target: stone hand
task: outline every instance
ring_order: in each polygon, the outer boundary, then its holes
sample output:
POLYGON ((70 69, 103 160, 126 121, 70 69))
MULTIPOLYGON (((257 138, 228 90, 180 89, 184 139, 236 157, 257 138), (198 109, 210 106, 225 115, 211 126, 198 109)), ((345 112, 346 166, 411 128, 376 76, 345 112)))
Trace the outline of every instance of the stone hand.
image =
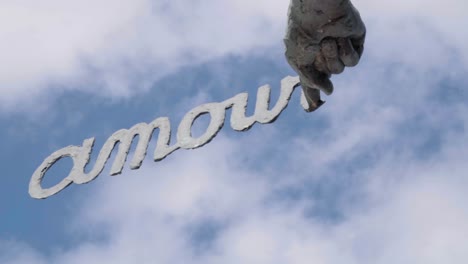
POLYGON ((309 111, 315 111, 323 102, 320 98, 320 90, 329 96, 333 91, 333 85, 330 80, 331 74, 339 74, 343 72, 345 67, 352 67, 357 65, 363 52, 366 29, 358 12, 349 0, 291 0, 288 18, 288 27, 285 39, 287 61, 298 74, 307 100, 309 104, 309 111))

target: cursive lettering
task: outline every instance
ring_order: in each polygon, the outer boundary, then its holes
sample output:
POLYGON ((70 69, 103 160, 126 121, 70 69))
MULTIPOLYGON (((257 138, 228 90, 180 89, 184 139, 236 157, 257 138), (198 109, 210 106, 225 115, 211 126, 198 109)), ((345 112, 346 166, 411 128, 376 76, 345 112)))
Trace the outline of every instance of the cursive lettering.
MULTIPOLYGON (((246 117, 248 98, 248 93, 241 93, 223 102, 217 103, 210 103, 199 106, 187 113, 180 122, 177 132, 177 141, 174 145, 170 145, 171 127, 169 118, 165 117, 158 118, 150 123, 140 123, 129 129, 123 129, 116 132, 107 139, 100 151, 94 166, 89 172, 85 174, 85 167, 89 162, 95 140, 94 138, 84 139, 82 146, 69 146, 56 151, 46 158, 33 174, 29 186, 29 192, 32 198, 44 199, 61 191, 73 183, 78 184, 88 183, 96 178, 103 170, 113 150, 118 145, 118 152, 110 171, 111 176, 121 174, 133 141, 138 136, 139 140, 129 166, 132 170, 139 169, 147 153, 148 145, 155 130, 160 129, 154 153, 154 161, 160 161, 178 149, 193 149, 201 147, 210 142, 223 127, 227 109, 232 109, 230 124, 235 131, 245 131, 249 129, 257 122, 262 124, 273 123, 287 106, 294 90, 299 84, 299 77, 286 77, 281 82, 281 91, 277 103, 269 110, 271 88, 267 85, 258 89, 257 98, 254 115, 246 117), (73 166, 68 176, 55 186, 45 189, 40 185, 46 173, 56 162, 65 157, 70 157, 73 162, 73 166), (204 134, 197 138, 193 138, 191 132, 193 124, 198 117, 206 114, 210 115, 210 122, 204 134)), ((301 105, 305 110, 309 107, 302 92, 301 105)))

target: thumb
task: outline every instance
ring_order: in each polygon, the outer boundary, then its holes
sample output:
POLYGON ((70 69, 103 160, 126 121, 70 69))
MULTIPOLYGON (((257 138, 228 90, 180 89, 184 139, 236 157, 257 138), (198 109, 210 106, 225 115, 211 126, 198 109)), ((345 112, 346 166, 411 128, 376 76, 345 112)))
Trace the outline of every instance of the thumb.
POLYGON ((324 74, 321 74, 314 80, 318 89, 322 91, 327 95, 331 95, 333 92, 334 88, 333 84, 329 78, 328 75, 324 74))
POLYGON ((314 68, 309 66, 310 67, 305 67, 301 69, 300 68, 299 74, 300 72, 301 81, 305 86, 318 89, 325 93, 327 95, 333 94, 332 93, 334 89, 333 83, 329 80, 330 75, 320 72, 314 68))

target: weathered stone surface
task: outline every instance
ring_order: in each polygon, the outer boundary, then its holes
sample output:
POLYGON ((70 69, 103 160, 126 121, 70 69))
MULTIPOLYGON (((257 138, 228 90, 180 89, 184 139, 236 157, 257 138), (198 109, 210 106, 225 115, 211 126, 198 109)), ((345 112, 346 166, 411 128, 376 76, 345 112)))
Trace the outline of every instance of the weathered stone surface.
POLYGON ((330 79, 331 75, 343 72, 344 68, 357 65, 363 52, 366 29, 359 13, 349 0, 291 0, 288 16, 288 23, 287 32, 284 40, 286 48, 286 57, 290 65, 299 75, 303 89, 310 107, 307 111, 315 111, 323 102, 320 98, 320 90, 329 96, 333 91, 333 85, 330 79))

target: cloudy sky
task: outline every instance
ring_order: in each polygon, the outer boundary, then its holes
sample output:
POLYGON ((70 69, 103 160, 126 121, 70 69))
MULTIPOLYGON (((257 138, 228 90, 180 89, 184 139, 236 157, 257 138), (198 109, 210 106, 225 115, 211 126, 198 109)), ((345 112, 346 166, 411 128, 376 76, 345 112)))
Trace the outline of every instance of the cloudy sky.
MULTIPOLYGON (((42 0, 0 0, 0 160, 1 164, 0 205, 0 264, 142 263, 225 264, 313 263, 328 264, 465 263, 468 258, 468 93, 468 32, 464 27, 468 22, 466 0, 427 1, 419 0, 354 0, 368 28, 365 53, 360 64, 333 78, 335 92, 317 112, 306 114, 299 105, 299 92, 294 94, 289 106, 274 124, 255 126, 247 132, 234 132, 228 124, 209 145, 195 150, 179 150, 161 162, 153 162, 149 154, 140 170, 130 171, 127 164, 122 176, 110 177, 108 167, 98 179, 86 185, 74 185, 46 200, 33 200, 28 193, 28 184, 33 172, 50 153, 69 145, 81 145, 85 138, 96 137, 95 153, 114 131, 165 116, 169 117, 174 128, 188 110, 203 103, 223 101, 241 92, 248 92, 254 99, 258 86, 270 84, 277 99, 281 78, 294 74, 284 59, 282 41, 285 29, 288 0, 208 0, 186 1, 150 0, 42 0)), ((50 170, 42 184, 52 187, 67 175, 72 165, 71 160, 63 159, 50 170)), ((193 129, 202 132, 208 120, 202 118, 193 129)))

